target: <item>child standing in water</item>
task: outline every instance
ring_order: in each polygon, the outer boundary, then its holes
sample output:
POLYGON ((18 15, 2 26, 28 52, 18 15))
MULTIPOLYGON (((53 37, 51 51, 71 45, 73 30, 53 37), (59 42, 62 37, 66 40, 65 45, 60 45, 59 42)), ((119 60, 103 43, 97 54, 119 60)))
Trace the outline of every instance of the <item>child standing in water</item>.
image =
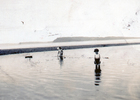
POLYGON ((96 70, 99 64, 99 70, 100 68, 100 62, 101 64, 100 59, 100 54, 98 53, 99 51, 99 49, 94 49, 95 55, 94 56, 94 60, 95 58, 94 64, 96 64, 96 70))
POLYGON ((63 58, 63 51, 61 47, 58 48, 58 52, 57 56, 61 58, 62 60, 63 58))

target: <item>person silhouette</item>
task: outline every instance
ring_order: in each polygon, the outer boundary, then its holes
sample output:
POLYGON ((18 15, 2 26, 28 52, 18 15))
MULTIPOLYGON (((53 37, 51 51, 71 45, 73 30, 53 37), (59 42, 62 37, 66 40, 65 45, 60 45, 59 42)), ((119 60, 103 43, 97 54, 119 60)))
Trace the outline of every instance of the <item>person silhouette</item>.
POLYGON ((94 49, 95 54, 94 57, 94 64, 96 65, 96 69, 100 69, 100 62, 101 64, 100 58, 100 54, 98 53, 99 51, 99 49, 94 49))
POLYGON ((63 59, 63 50, 60 46, 58 49, 58 52, 57 57, 60 57, 60 59, 63 59))

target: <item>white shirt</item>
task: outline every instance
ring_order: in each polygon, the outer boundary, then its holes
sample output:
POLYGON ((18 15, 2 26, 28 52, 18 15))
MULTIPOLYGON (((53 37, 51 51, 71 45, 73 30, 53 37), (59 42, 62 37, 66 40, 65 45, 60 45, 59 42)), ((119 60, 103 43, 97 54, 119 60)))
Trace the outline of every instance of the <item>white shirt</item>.
POLYGON ((96 59, 100 59, 100 54, 95 54, 94 57, 96 59))

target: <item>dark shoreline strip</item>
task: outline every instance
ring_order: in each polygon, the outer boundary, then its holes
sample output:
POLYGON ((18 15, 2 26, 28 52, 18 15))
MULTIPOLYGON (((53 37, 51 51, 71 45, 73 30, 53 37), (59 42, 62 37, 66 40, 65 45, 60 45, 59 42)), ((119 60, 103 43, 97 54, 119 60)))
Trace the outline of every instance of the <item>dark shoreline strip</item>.
MULTIPOLYGON (((17 54, 22 53, 24 53, 37 52, 50 51, 54 51, 58 49, 56 48, 60 46, 55 46, 53 47, 42 47, 30 48, 26 48, 12 49, 6 49, 0 50, 0 55, 17 54)), ((61 46, 64 50, 71 49, 77 49, 86 48, 90 48, 95 47, 93 48, 98 47, 104 47, 115 46, 119 46, 132 45, 136 45, 140 44, 140 42, 136 43, 126 43, 112 44, 102 44, 88 45, 84 45, 70 46, 61 46)))

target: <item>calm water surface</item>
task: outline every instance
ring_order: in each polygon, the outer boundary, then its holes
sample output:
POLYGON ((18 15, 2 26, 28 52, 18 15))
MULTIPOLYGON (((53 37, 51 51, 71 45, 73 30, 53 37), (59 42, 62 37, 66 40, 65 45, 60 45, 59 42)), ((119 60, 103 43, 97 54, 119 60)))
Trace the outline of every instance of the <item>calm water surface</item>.
POLYGON ((62 60, 57 59, 56 54, 57 56, 57 51, 42 52, 34 53, 18 54, 12 55, 0 56, 0 100, 140 100, 140 59, 140 45, 135 46, 131 46, 109 47, 100 48, 101 60, 101 72, 95 71, 95 67, 93 57, 94 54, 93 49, 95 48, 68 50, 64 50, 64 54, 66 58, 62 60), (25 55, 31 55, 34 57, 31 59, 25 59, 25 55))

